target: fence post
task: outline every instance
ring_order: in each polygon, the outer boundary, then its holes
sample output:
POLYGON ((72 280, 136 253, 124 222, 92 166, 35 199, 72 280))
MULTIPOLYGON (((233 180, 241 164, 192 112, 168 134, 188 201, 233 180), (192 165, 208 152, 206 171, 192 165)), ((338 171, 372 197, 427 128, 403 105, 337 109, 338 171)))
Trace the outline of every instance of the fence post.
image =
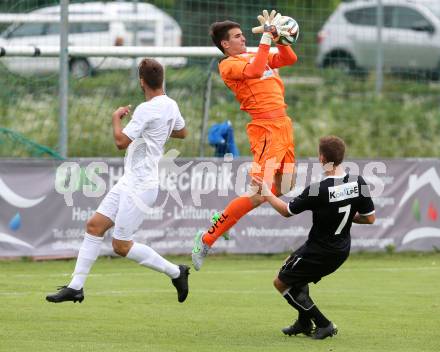
POLYGON ((217 59, 213 58, 210 62, 205 91, 205 95, 203 103, 203 116, 202 120, 200 137, 199 148, 199 156, 202 157, 204 156, 204 150, 207 126, 209 118, 209 113, 211 97, 212 85, 212 74, 213 66, 217 59))
MULTIPOLYGON (((137 62, 136 57, 132 57, 131 78, 131 83, 135 86, 139 85, 138 84, 138 77, 137 62)), ((138 43, 138 23, 139 22, 135 21, 132 23, 133 27, 133 32, 132 45, 137 47, 138 43)), ((133 12, 137 17, 138 14, 138 0, 133 0, 132 2, 133 12)))
POLYGON ((384 12, 383 7, 382 0, 377 0, 377 9, 376 13, 377 17, 377 47, 376 70, 376 95, 378 96, 382 93, 383 83, 383 63, 384 57, 383 52, 382 31, 384 24, 384 12))
POLYGON ((69 23, 68 14, 69 0, 61 0, 60 5, 61 5, 60 14, 60 60, 59 89, 59 142, 58 141, 60 155, 64 158, 66 158, 68 153, 68 96, 69 74, 69 68, 68 37, 69 23))

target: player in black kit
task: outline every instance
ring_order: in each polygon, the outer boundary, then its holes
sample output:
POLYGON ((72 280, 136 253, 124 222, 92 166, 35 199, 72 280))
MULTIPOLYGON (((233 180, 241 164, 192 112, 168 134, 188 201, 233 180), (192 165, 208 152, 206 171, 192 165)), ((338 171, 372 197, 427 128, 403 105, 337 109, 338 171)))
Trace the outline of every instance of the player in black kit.
POLYGON ((287 204, 282 200, 273 195, 269 186, 260 179, 253 180, 262 188, 262 193, 270 204, 282 215, 286 217, 292 216, 307 210, 311 210, 313 214, 313 223, 307 241, 298 249, 288 257, 274 281, 274 285, 287 301, 292 306, 299 312, 298 318, 292 325, 281 330, 285 335, 296 335, 302 333, 316 339, 324 339, 337 333, 337 327, 322 314, 309 295, 309 289, 308 284, 312 282, 316 284, 321 278, 337 270, 349 256, 350 246, 350 229, 353 222, 361 224, 372 224, 375 220, 375 212, 368 186, 361 176, 346 174, 341 164, 343 160, 345 151, 345 143, 337 136, 328 136, 320 139, 319 146, 319 160, 325 168, 325 178, 320 182, 306 187, 302 194, 287 204))

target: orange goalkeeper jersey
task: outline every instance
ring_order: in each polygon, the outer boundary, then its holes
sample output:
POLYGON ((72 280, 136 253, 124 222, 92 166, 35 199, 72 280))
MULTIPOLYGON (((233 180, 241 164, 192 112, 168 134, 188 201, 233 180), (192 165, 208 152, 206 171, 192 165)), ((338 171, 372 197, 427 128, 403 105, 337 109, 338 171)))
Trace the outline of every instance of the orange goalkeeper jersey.
POLYGON ((240 109, 245 111, 251 114, 256 113, 262 113, 274 110, 287 108, 284 99, 284 85, 278 73, 278 68, 285 65, 279 54, 269 53, 265 70, 261 78, 248 78, 244 73, 246 66, 252 63, 257 53, 246 53, 235 56, 230 56, 222 60, 219 64, 220 75, 227 86, 232 90, 240 104, 240 109))

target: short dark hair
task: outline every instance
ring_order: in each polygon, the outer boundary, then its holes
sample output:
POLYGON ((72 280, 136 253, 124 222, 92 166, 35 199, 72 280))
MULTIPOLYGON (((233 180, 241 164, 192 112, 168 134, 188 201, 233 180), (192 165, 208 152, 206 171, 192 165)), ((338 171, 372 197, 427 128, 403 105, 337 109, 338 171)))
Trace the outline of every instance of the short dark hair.
POLYGON ((161 64, 155 60, 150 58, 144 58, 140 63, 138 67, 139 78, 144 80, 145 83, 152 89, 158 89, 162 88, 163 84, 164 76, 164 72, 163 68, 161 64))
POLYGON ((327 136, 320 138, 319 143, 319 152, 324 158, 326 163, 330 163, 332 162, 334 166, 340 165, 343 161, 345 153, 346 146, 344 141, 340 138, 336 136, 327 136))
POLYGON ((224 53, 224 49, 221 44, 222 39, 223 40, 229 40, 229 30, 235 28, 241 28, 239 24, 235 22, 227 20, 226 21, 218 22, 213 23, 210 28, 210 35, 215 45, 224 53))

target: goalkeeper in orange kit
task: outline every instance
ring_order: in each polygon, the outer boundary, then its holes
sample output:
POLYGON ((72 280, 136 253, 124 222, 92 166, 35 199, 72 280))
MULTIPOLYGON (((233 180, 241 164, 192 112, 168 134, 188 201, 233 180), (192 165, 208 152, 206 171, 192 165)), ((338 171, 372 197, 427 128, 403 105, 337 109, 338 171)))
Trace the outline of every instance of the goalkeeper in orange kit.
MULTIPOLYGON (((247 112, 251 118, 251 122, 247 124, 247 132, 253 157, 253 165, 251 171, 251 177, 258 176, 273 184, 273 192, 278 196, 282 194, 281 183, 283 175, 289 174, 286 178, 290 180, 288 189, 283 191, 290 191, 293 185, 294 161, 295 163, 292 120, 287 116, 284 98, 284 85, 277 71, 278 68, 296 63, 297 57, 291 47, 279 43, 281 36, 290 35, 291 41, 296 41, 298 34, 298 27, 295 21, 296 28, 290 28, 288 33, 285 24, 288 18, 278 14, 273 10, 270 15, 265 9, 262 15, 258 16, 261 26, 253 29, 253 33, 263 33, 257 53, 246 53, 246 41, 239 24, 231 21, 217 22, 212 24, 210 34, 214 43, 226 55, 219 63, 220 75, 228 88, 232 90, 240 104, 240 109, 247 112), (274 54, 269 52, 272 41, 276 44, 278 52, 274 54)), ((192 254, 192 259, 195 269, 199 270, 205 258, 214 242, 227 231, 244 215, 265 201, 259 193, 255 191, 247 195, 236 198, 230 202, 221 214, 217 214, 213 224, 208 231, 196 233, 192 254)))

